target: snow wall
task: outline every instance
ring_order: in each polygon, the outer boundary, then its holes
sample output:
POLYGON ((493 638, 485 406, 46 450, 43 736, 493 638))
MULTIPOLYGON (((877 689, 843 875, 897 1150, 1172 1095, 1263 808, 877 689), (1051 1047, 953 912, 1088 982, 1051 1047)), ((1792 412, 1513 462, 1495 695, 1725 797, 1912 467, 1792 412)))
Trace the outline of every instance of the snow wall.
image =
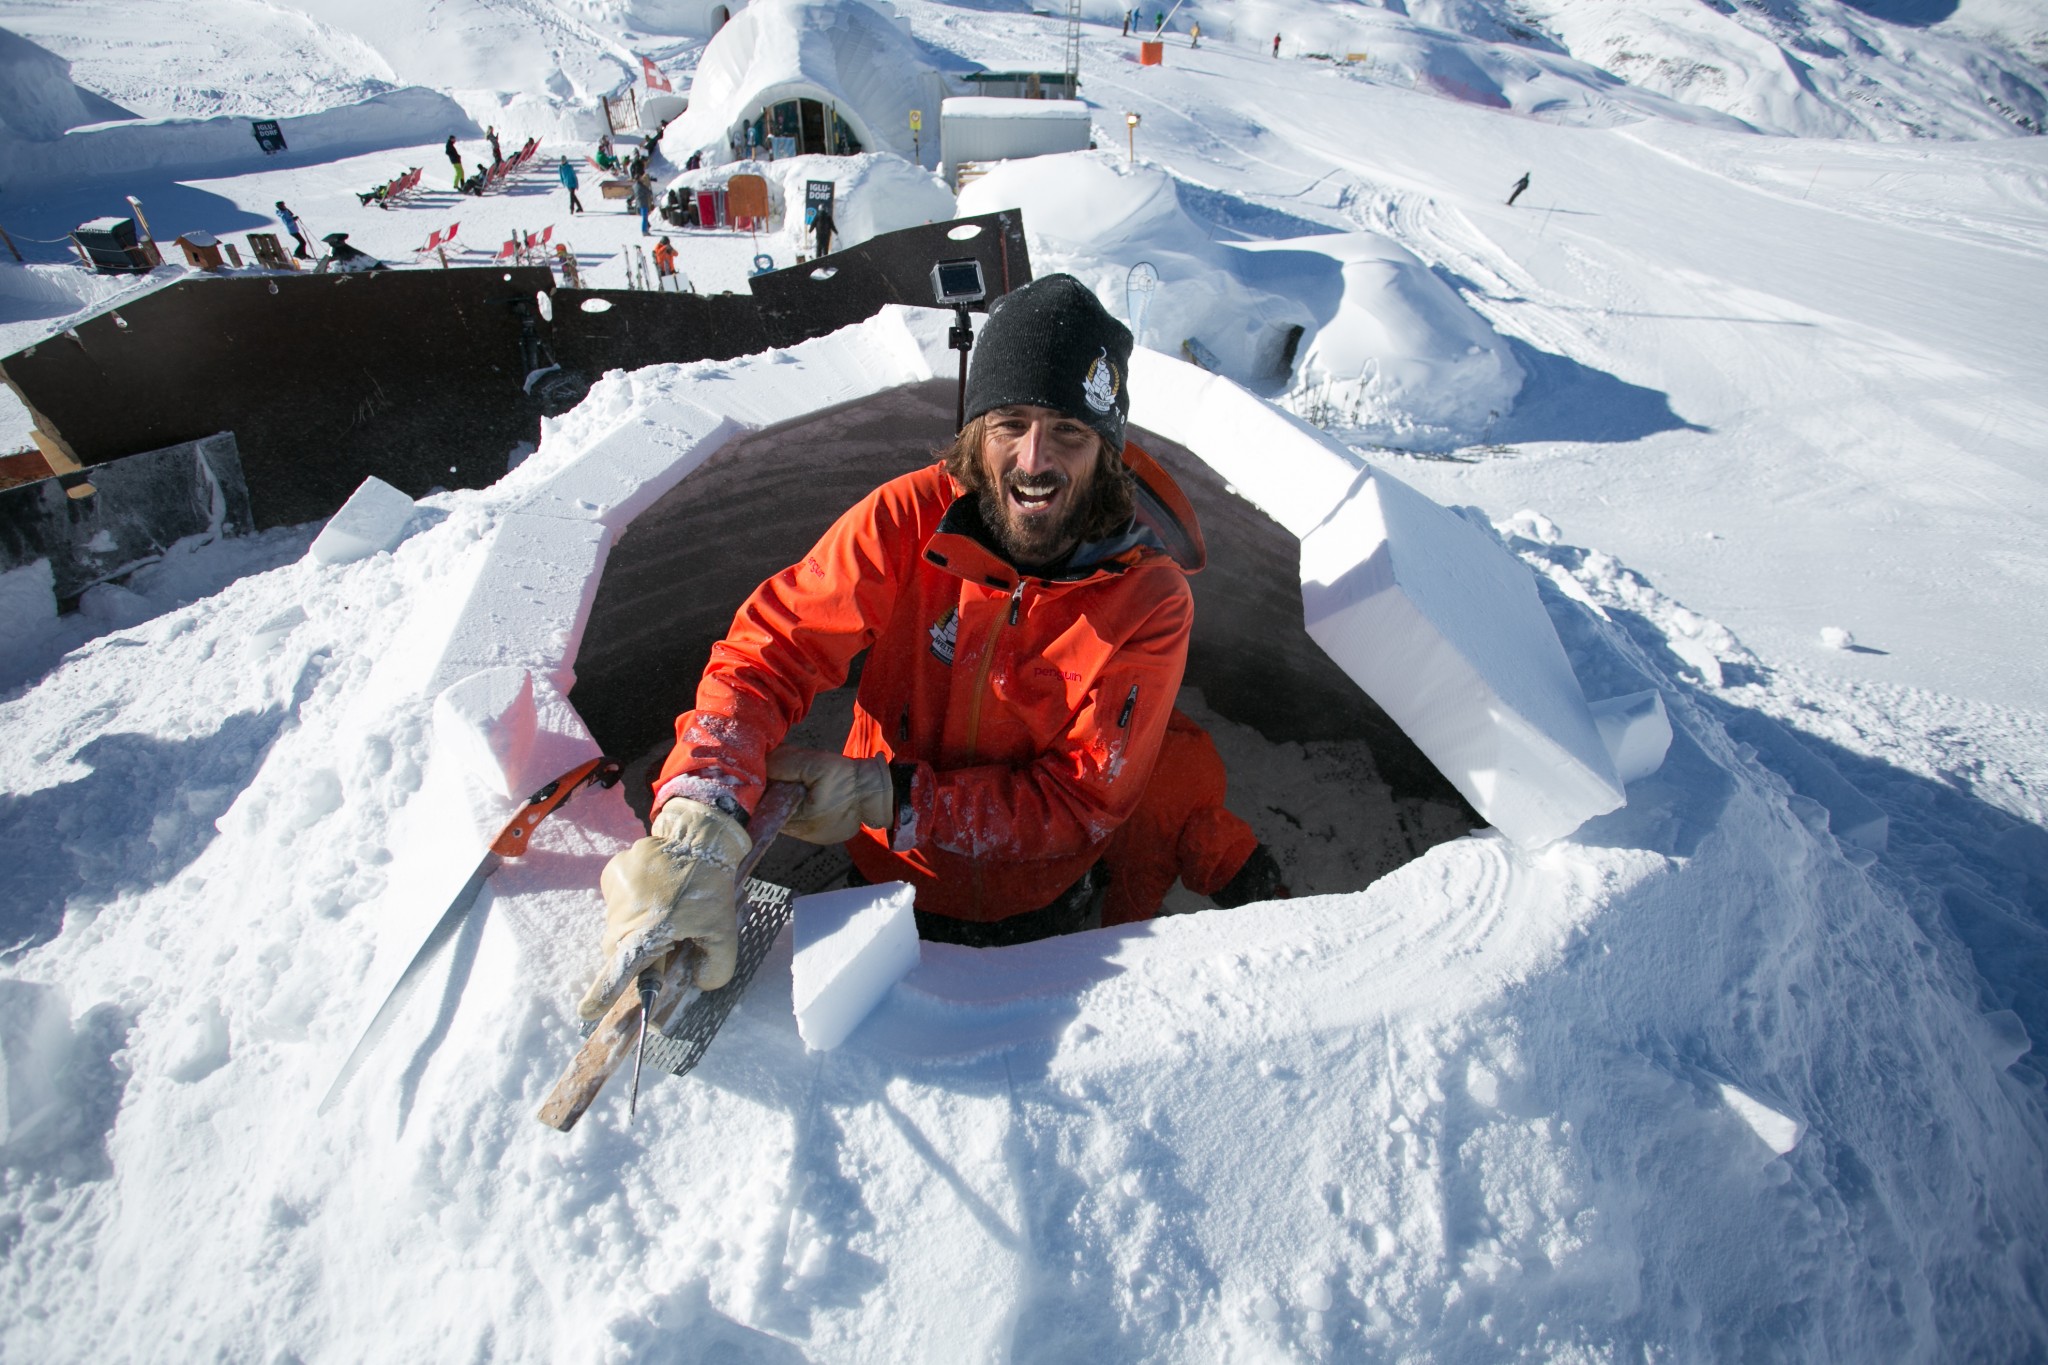
POLYGON ((251 119, 229 116, 200 119, 164 119, 91 125, 71 130, 50 141, 0 140, 0 179, 11 186, 146 173, 154 178, 241 174, 256 170, 327 162, 389 148, 413 148, 439 142, 451 133, 467 138, 481 137, 482 128, 449 96, 420 87, 406 87, 331 110, 278 120, 287 150, 267 157, 254 139, 251 119))
MULTIPOLYGON (((688 386, 659 383, 660 370, 612 377, 571 414, 544 424, 541 450, 496 487, 510 500, 495 551, 434 657, 421 657, 420 688, 432 696, 483 668, 524 667, 579 703, 608 744, 628 722, 605 695, 637 698, 643 737, 648 715, 666 719, 691 692, 704 655, 676 641, 718 638, 738 601, 764 576, 794 559, 833 516, 873 483, 924 462, 949 430, 952 357, 941 313, 894 307, 871 321, 782 352, 687 368, 688 386), (639 571, 605 581, 614 546, 641 516, 651 517, 633 543, 639 571), (711 549, 704 528, 716 527, 718 577, 662 559, 711 549), (696 537, 660 525, 666 509, 688 507, 698 517, 696 537)), ((1189 677, 1220 703, 1316 685, 1314 650, 1278 644, 1297 632, 1274 625, 1306 606, 1306 631, 1488 821, 1521 843, 1544 843, 1623 803, 1621 785, 1529 576, 1492 538, 1225 381, 1159 355, 1141 351, 1133 366, 1133 427, 1193 454, 1175 472, 1199 474, 1299 542, 1299 597, 1269 601, 1247 574, 1197 576, 1198 616, 1229 645, 1197 650, 1189 677)), ((1213 565, 1238 528, 1209 527, 1213 565)))

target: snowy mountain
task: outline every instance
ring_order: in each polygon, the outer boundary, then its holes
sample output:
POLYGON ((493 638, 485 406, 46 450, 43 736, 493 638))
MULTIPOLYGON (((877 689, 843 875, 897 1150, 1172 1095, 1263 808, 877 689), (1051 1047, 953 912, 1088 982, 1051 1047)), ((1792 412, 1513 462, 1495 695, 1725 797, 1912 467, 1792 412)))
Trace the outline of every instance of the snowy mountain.
MULTIPOLYGON (((1122 314, 1134 265, 1155 267, 1139 425, 1194 453, 1235 518, 1295 535, 1310 590, 1320 503, 1387 477, 1425 492, 1528 577, 1586 699, 1655 691, 1673 737, 1621 807, 1533 848, 1396 787, 1357 740, 1273 737, 1191 690, 1231 767, 1233 804, 1279 852, 1300 896, 987 953, 935 945, 839 1050, 808 1053, 794 1028, 786 942, 692 1077, 648 1082, 633 1121, 611 1093, 566 1137, 532 1115, 577 1040, 572 1009, 594 961, 599 867, 641 828, 619 792, 582 792, 493 878, 451 955, 328 1116, 314 1112, 343 1058, 535 768, 591 743, 568 704, 600 567, 638 511, 689 506, 690 469, 715 458, 775 489, 745 533, 771 535, 819 493, 768 459, 784 423, 934 382, 935 333, 897 320, 765 358, 610 373, 493 487, 425 496, 361 559, 307 553, 318 525, 181 547, 60 616, 33 568, 0 576, 0 1344, 20 1359, 503 1360, 2030 1359, 2048 1352, 2043 1270, 2048 919, 2048 651, 2040 637, 2048 336, 2048 22, 2025 0, 1388 0, 1194 0, 1174 11, 1160 66, 1090 0, 1080 58, 1098 149, 996 166, 958 197, 961 213, 1022 207, 1036 268, 1071 270, 1122 314), (531 745, 493 772, 437 697, 487 663, 534 680, 531 745)), ((114 0, 4 0, 1 216, 29 263, 0 263, 0 352, 45 341, 143 287, 65 265, 62 234, 137 197, 172 232, 274 230, 273 201, 395 263, 458 217, 469 263, 552 218, 595 282, 622 286, 638 223, 620 213, 568 217, 555 189, 378 210, 355 195, 486 126, 580 157, 646 54, 685 87, 715 24, 690 0, 201 1, 163 10, 114 0), (301 119, 309 142, 267 162, 246 142, 248 117, 301 119)), ((1064 8, 899 0, 915 60, 938 71, 1058 69, 1064 8)), ((871 151, 843 181, 864 234, 949 191, 901 158, 871 151)), ((800 229, 678 237, 699 289, 740 288, 754 253, 791 254, 800 229)), ((830 160, 777 170, 781 196, 830 160)))

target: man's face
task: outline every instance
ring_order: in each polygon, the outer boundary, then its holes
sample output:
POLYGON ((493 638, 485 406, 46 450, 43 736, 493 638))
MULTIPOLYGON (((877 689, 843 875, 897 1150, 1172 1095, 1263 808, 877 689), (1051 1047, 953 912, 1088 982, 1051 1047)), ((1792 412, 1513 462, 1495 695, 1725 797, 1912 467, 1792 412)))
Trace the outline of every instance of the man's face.
POLYGON ((1099 463, 1100 437, 1087 423, 1052 409, 1020 404, 992 409, 984 418, 982 448, 984 483, 979 499, 984 518, 1011 559, 1022 566, 1042 565, 1063 555, 1077 543, 1088 514, 1089 496, 1099 463))

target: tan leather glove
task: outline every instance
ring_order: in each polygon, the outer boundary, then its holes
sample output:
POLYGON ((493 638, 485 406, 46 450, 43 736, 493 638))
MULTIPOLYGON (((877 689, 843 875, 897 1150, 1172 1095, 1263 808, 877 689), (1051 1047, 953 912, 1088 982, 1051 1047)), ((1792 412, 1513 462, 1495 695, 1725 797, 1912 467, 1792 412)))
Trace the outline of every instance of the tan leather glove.
POLYGON ((782 833, 815 844, 837 844, 852 838, 862 825, 888 831, 893 820, 895 803, 893 783, 887 762, 879 756, 862 759, 794 746, 783 746, 768 754, 767 773, 769 780, 799 782, 806 788, 805 799, 783 827, 782 833))
POLYGON ((579 1014, 588 1021, 602 1017, 612 1000, 645 968, 680 943, 695 943, 701 951, 695 979, 700 989, 713 990, 729 982, 735 967, 738 943, 736 870, 753 845, 741 823, 713 807, 681 796, 666 802, 654 821, 651 837, 640 839, 606 863, 600 882, 608 913, 602 943, 603 965, 579 1006, 579 1014))

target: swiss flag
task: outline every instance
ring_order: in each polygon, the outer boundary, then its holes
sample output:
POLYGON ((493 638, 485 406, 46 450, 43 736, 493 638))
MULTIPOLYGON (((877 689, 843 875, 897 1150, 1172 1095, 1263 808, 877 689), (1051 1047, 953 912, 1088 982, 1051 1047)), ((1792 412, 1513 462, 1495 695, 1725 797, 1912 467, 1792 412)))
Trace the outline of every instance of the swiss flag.
POLYGON ((667 92, 672 92, 672 85, 668 78, 664 76, 651 58, 642 55, 641 59, 645 84, 649 89, 667 92))

